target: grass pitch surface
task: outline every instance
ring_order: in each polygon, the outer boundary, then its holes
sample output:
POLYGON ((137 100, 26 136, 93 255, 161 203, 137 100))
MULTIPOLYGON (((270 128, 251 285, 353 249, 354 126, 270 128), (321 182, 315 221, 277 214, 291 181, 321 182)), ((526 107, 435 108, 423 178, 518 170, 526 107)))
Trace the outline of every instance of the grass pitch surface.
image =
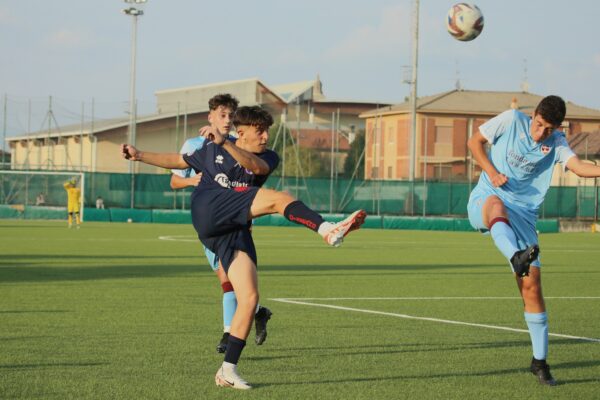
POLYGON ((255 346, 252 331, 239 366, 241 374, 256 388, 244 393, 214 386, 214 375, 223 358, 214 350, 221 333, 221 290, 189 225, 85 223, 81 230, 68 230, 62 222, 0 220, 0 398, 21 399, 399 399, 563 398, 568 399, 598 399, 600 386, 600 234, 550 234, 541 236, 544 292, 547 299, 551 334, 549 362, 559 387, 542 388, 528 371, 532 352, 515 283, 508 266, 489 238, 475 233, 362 230, 351 234, 340 249, 328 248, 315 233, 301 228, 254 228, 258 251, 261 303, 274 311, 265 345, 255 346))

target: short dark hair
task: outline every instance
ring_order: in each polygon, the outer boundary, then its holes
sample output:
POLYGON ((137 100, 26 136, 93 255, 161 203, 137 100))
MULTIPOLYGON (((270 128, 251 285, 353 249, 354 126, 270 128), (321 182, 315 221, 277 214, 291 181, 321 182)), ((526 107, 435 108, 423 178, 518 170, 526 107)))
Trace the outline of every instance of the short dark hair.
POLYGON ((535 109, 535 114, 540 116, 547 122, 555 126, 560 126, 564 119, 566 112, 566 106, 564 101, 560 96, 551 95, 542 99, 535 109))
POLYGON ((220 106, 229 107, 234 113, 237 109, 239 103, 238 99, 230 94, 217 94, 210 99, 208 103, 210 110, 216 110, 220 106))
POLYGON ((235 113, 233 119, 233 124, 237 127, 244 125, 247 126, 253 126, 262 131, 264 130, 268 130, 274 121, 270 113, 258 106, 243 106, 238 109, 235 113))

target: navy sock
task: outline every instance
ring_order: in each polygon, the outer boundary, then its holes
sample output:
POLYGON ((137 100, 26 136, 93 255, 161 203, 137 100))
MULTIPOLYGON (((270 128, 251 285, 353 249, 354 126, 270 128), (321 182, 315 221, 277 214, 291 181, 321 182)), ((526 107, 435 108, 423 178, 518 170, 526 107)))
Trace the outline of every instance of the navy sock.
POLYGON ((284 213, 284 217, 290 221, 299 224, 303 225, 316 232, 317 232, 319 227, 325 220, 317 213, 306 206, 303 202, 297 200, 292 202, 285 208, 284 213))
POLYGON ((246 344, 246 341, 238 338, 232 335, 229 336, 226 353, 225 354, 224 361, 234 364, 237 364, 241 355, 242 351, 246 344))

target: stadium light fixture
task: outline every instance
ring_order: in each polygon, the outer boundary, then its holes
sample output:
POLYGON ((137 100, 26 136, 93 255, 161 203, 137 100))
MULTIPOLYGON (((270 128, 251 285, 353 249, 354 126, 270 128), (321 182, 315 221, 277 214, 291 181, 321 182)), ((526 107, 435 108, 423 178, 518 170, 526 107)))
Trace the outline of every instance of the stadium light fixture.
MULTIPOLYGON (((148 0, 123 0, 130 6, 127 8, 122 10, 123 13, 132 17, 132 34, 131 57, 130 86, 130 97, 129 95, 130 106, 129 115, 130 119, 129 123, 128 142, 135 146, 136 138, 137 103, 135 89, 136 79, 136 53, 137 31, 137 19, 144 14, 142 9, 140 7, 148 0)), ((131 209, 134 205, 134 196, 133 192, 134 184, 134 175, 133 163, 129 163, 129 172, 132 176, 131 181, 131 209)))

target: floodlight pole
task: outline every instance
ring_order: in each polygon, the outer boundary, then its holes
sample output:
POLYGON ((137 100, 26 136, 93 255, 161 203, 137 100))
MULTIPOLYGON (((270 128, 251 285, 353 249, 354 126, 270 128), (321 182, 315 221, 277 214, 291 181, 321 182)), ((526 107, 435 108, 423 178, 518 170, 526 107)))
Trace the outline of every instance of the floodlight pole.
MULTIPOLYGON (((132 36, 131 59, 130 84, 129 109, 129 114, 130 118, 129 122, 128 141, 131 145, 135 146, 136 142, 136 135, 137 105, 135 88, 136 78, 136 54, 137 32, 137 19, 144 14, 142 10, 135 7, 133 5, 143 5, 148 0, 124 0, 124 2, 130 4, 129 8, 123 9, 123 13, 132 16, 132 36)), ((134 208, 134 199, 135 177, 134 165, 131 161, 129 164, 129 172, 131 176, 130 208, 134 208)))
POLYGON ((416 118, 417 101, 417 83, 418 61, 418 36, 419 14, 419 0, 414 0, 413 29, 412 67, 411 90, 410 100, 411 104, 411 120, 410 153, 409 179, 412 183, 415 178, 416 145, 417 117, 416 118))

